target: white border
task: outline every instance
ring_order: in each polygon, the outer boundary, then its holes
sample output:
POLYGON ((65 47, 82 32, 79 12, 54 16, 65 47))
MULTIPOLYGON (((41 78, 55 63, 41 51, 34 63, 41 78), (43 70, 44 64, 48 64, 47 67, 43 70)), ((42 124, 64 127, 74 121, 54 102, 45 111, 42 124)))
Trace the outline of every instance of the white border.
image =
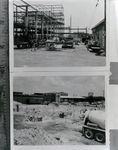
POLYGON ((64 149, 74 150, 72 149, 77 150, 78 148, 83 150, 87 149, 94 150, 101 149, 102 147, 102 150, 108 150, 109 144, 109 138, 108 127, 107 110, 108 112, 107 107, 107 94, 108 82, 109 72, 105 73, 102 72, 100 73, 101 72, 97 73, 99 72, 94 73, 88 72, 88 74, 84 74, 81 72, 82 73, 63 72, 65 73, 61 72, 62 73, 54 72, 49 72, 48 74, 45 72, 41 72, 39 73, 18 73, 20 74, 16 73, 12 73, 10 79, 11 86, 10 87, 10 94, 11 92, 10 98, 11 102, 10 100, 10 105, 11 111, 10 109, 11 115, 10 114, 11 118, 11 123, 10 121, 11 129, 11 149, 14 150, 20 150, 24 148, 27 150, 35 150, 42 149, 40 150, 54 149, 58 149, 60 150, 66 148, 64 149), (105 104, 106 120, 106 145, 73 145, 65 146, 67 145, 62 146, 64 145, 58 146, 14 146, 13 135, 13 100, 12 102, 13 98, 13 78, 17 76, 18 77, 27 76, 25 77, 30 76, 34 77, 37 76, 52 76, 50 77, 55 76, 104 76, 105 78, 105 104))

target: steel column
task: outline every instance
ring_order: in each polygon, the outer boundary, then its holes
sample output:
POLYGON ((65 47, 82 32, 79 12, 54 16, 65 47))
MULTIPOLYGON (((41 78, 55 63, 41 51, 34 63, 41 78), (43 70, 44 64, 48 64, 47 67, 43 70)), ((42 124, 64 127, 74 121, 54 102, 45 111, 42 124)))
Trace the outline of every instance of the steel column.
POLYGON ((41 16, 41 37, 42 41, 44 37, 44 18, 45 17, 41 16))
POLYGON ((28 31, 28 6, 26 6, 25 21, 25 35, 27 35, 28 31))
POLYGON ((49 21, 47 21, 47 40, 48 38, 48 29, 49 21))
POLYGON ((37 10, 35 13, 35 39, 37 39, 37 10))

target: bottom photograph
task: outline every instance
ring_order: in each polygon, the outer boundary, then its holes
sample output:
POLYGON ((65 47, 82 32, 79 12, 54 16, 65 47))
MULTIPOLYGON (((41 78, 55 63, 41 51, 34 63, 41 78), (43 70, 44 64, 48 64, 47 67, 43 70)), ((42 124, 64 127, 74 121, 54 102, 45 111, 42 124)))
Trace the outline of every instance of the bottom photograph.
POLYGON ((105 76, 93 76, 88 76, 14 76, 13 79, 13 135, 14 145, 75 145, 105 145, 106 141, 105 134, 106 136, 105 113, 105 76))

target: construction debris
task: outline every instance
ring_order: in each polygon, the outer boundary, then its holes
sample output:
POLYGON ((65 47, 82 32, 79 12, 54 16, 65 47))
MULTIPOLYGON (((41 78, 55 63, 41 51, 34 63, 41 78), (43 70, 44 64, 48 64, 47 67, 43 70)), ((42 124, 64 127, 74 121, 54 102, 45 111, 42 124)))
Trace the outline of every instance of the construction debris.
POLYGON ((45 131, 45 130, 38 127, 34 127, 34 128, 27 129, 17 130, 14 129, 14 145, 58 145, 56 144, 60 145, 61 143, 61 141, 59 139, 55 140, 57 139, 53 137, 45 131))
MULTIPOLYGON (((61 105, 57 107, 56 106, 48 105, 23 105, 19 106, 22 107, 22 111, 18 112, 14 111, 14 144, 17 145, 71 145, 77 145, 84 144, 85 146, 85 142, 90 145, 98 144, 99 143, 95 141, 91 141, 83 136, 82 135, 82 127, 85 116, 85 111, 90 110, 98 109, 98 108, 91 106, 86 107, 73 105, 70 108, 70 105, 61 105)), ((101 106, 101 110, 104 109, 101 106)))

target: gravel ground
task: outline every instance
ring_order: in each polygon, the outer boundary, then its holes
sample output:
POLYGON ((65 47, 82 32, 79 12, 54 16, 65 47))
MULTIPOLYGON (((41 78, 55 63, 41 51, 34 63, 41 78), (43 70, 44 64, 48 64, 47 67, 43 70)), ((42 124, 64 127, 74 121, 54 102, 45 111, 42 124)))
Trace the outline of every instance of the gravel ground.
MULTIPOLYGON (((14 112, 14 144, 17 145, 104 145, 93 140, 90 140, 85 138, 82 133, 83 117, 83 113, 81 112, 87 109, 95 109, 95 107, 86 107, 86 108, 82 106, 72 106, 72 107, 60 105, 59 107, 52 107, 52 105, 46 105, 48 106, 42 105, 27 105, 27 108, 25 105, 21 105, 20 112, 14 112), (32 121, 34 120, 28 120, 29 116, 34 116, 35 118, 40 117, 38 118, 42 117, 42 120, 38 120, 32 121), (65 116, 64 118, 59 118, 59 114, 60 110, 64 112, 65 116)), ((104 108, 100 108, 101 110, 103 109, 104 111, 104 108)))
POLYGON ((106 57, 100 56, 96 56, 96 54, 88 51, 83 43, 80 43, 80 45, 75 45, 75 48, 71 49, 67 48, 61 50, 63 51, 46 51, 46 49, 44 48, 38 48, 36 52, 32 52, 31 49, 15 49, 14 52, 14 67, 85 67, 90 66, 88 67, 95 66, 105 66, 106 64, 106 57))

